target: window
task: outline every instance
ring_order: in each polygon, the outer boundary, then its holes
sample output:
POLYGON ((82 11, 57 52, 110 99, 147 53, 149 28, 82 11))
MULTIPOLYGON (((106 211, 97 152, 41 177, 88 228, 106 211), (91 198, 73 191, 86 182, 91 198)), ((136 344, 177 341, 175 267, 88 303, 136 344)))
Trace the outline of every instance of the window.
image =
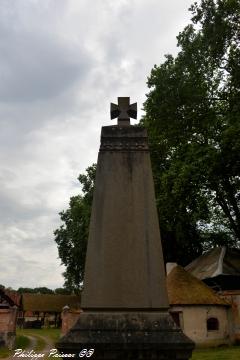
POLYGON ((207 329, 208 331, 212 331, 219 330, 219 322, 217 318, 212 317, 208 319, 207 320, 207 329))
POLYGON ((180 327, 180 312, 170 312, 171 315, 173 319, 176 324, 176 325, 180 327))

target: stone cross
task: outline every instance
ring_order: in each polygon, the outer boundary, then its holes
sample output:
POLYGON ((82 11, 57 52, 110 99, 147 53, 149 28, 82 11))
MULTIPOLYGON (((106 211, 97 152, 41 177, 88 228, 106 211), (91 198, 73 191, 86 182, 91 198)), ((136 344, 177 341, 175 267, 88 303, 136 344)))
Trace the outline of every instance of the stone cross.
POLYGON ((118 125, 130 125, 130 118, 132 118, 136 119, 137 117, 137 103, 130 104, 130 97, 118 97, 118 105, 111 103, 110 110, 111 119, 118 118, 118 125))

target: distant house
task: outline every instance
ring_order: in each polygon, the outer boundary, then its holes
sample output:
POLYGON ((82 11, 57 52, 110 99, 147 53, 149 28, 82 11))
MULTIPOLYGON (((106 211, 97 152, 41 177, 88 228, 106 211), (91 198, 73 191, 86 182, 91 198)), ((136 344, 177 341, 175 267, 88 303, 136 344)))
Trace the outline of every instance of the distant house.
POLYGON ((231 308, 230 304, 215 293, 214 291, 201 281, 189 273, 180 266, 176 264, 172 265, 167 275, 167 286, 170 305, 170 311, 176 323, 182 328, 183 332, 199 346, 215 346, 224 344, 228 344, 232 342, 232 325, 230 321, 231 313, 231 308))
POLYGON ((233 316, 233 330, 236 341, 240 341, 240 249, 234 248, 229 248, 225 247, 217 247, 205 253, 186 266, 186 270, 193 275, 204 282, 211 287, 223 298, 227 300, 231 303, 233 316))
POLYGON ((45 294, 22 294, 21 301, 20 310, 18 320, 19 325, 26 327, 41 327, 42 325, 49 326, 60 326, 62 309, 66 306, 77 310, 80 306, 80 297, 73 295, 67 295, 45 294))
POLYGON ((6 346, 11 349, 13 346, 15 341, 16 333, 16 326, 17 308, 15 305, 13 300, 5 293, 5 289, 0 289, 0 346, 6 346))
MULTIPOLYGON (((5 288, 3 289, 2 290, 2 294, 4 294, 5 298, 8 299, 9 304, 10 306, 14 306, 19 307, 20 305, 21 299, 21 295, 16 291, 5 288)), ((0 304, 1 302, 1 294, 0 296, 0 304)))

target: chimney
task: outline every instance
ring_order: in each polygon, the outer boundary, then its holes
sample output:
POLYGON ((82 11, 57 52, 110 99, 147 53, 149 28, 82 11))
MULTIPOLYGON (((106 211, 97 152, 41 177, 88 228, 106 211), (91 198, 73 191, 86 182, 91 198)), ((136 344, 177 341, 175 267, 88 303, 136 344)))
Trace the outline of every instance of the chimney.
POLYGON ((173 269, 178 265, 177 263, 173 262, 170 262, 166 263, 166 272, 168 276, 169 274, 172 270, 173 269))

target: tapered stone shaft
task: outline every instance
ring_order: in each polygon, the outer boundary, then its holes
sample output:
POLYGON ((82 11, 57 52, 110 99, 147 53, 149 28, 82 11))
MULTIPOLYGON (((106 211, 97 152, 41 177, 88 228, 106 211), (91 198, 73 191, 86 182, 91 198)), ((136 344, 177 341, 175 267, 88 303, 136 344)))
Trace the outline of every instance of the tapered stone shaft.
POLYGON ((149 151, 148 150, 146 130, 139 127, 129 127, 109 126, 102 128, 101 143, 97 166, 96 181, 92 211, 85 271, 84 289, 82 297, 82 307, 88 309, 92 308, 115 309, 160 309, 168 307, 168 302, 165 281, 165 275, 155 198, 149 151))

